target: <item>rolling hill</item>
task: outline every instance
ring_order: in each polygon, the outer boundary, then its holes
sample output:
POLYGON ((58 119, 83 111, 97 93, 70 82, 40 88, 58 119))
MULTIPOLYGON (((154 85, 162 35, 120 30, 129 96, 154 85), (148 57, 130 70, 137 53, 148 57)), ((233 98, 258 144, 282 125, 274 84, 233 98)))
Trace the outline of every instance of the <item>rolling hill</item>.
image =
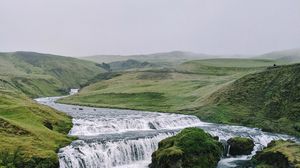
POLYGON ((238 65, 243 61, 239 59, 212 59, 208 60, 189 61, 179 65, 174 68, 138 71, 111 73, 111 75, 106 74, 106 76, 98 76, 98 83, 96 78, 93 84, 83 88, 79 94, 60 100, 60 102, 67 103, 103 107, 128 108, 155 111, 175 112, 186 108, 198 106, 212 93, 222 87, 247 74, 262 70, 267 66, 273 66, 274 61, 256 60, 243 60, 245 61, 243 65, 238 65), (238 66, 233 67, 233 63, 238 66))
POLYGON ((8 90, 0 89, 0 167, 4 166, 13 167, 41 167, 45 166, 54 168, 58 166, 58 160, 55 151, 62 146, 66 145, 72 141, 67 135, 68 131, 72 127, 71 118, 62 113, 43 105, 38 104, 21 93, 8 90))
POLYGON ((56 152, 60 148, 70 143, 73 139, 66 136, 72 126, 71 118, 62 113, 43 105, 38 104, 28 97, 55 96, 68 93, 69 88, 77 88, 83 85, 96 76, 105 71, 97 64, 92 62, 67 57, 29 52, 16 52, 12 53, 0 53, 0 167, 22 167, 26 168, 37 167, 49 167, 54 168, 58 167, 58 160, 56 152))
POLYGON ((257 127, 269 131, 286 133, 299 136, 300 125, 299 110, 299 74, 300 64, 292 65, 278 66, 282 62, 277 62, 273 60, 247 59, 210 59, 206 60, 189 61, 178 65, 175 69, 155 70, 117 73, 119 75, 112 75, 108 78, 99 78, 100 81, 83 88, 79 94, 59 100, 64 103, 103 107, 121 108, 136 109, 154 111, 183 113, 196 115, 203 120, 229 124, 237 124, 257 127), (277 66, 273 66, 275 62, 277 66))
POLYGON ((67 93, 70 88, 78 88, 89 80, 100 73, 105 72, 98 64, 69 57, 64 57, 55 55, 35 53, 31 52, 15 52, 13 53, 0 53, 0 87, 5 88, 20 90, 27 95, 31 97, 48 96, 55 95, 59 95, 67 93))
POLYGON ((210 55, 204 54, 198 54, 189 52, 177 51, 171 51, 173 52, 157 53, 153 54, 137 55, 123 55, 125 56, 119 55, 97 55, 93 56, 81 57, 81 59, 92 61, 99 63, 103 63, 103 62, 107 63, 119 61, 134 60, 140 61, 142 62, 146 61, 152 63, 157 63, 161 64, 170 63, 181 63, 190 60, 195 60, 215 57, 219 57, 217 56, 210 55))
POLYGON ((191 113, 195 114, 201 118, 207 120, 224 123, 232 123, 246 125, 254 127, 262 128, 263 130, 290 134, 300 136, 300 101, 299 97, 300 83, 300 64, 293 64, 295 65, 290 65, 274 67, 269 68, 261 72, 247 75, 237 80, 231 84, 221 89, 210 96, 207 100, 207 104, 197 109, 191 110, 191 113))
POLYGON ((257 58, 262 59, 266 59, 275 60, 287 63, 295 63, 300 62, 300 49, 289 49, 291 50, 277 51, 276 51, 264 54, 256 57, 257 58))

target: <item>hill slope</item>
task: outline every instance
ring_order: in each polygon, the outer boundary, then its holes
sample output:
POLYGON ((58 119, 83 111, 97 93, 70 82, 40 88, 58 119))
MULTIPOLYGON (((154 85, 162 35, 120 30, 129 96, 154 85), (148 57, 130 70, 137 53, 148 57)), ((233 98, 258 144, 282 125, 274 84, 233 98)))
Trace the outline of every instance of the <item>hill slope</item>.
POLYGON ((60 100, 61 102, 68 103, 103 107, 128 108, 155 111, 175 112, 186 108, 199 106, 210 94, 233 81, 246 74, 261 70, 265 67, 256 66, 259 64, 268 65, 273 65, 272 61, 254 60, 245 61, 243 66, 230 67, 229 64, 237 64, 242 61, 239 59, 218 59, 214 60, 207 60, 191 61, 183 63, 172 69, 166 69, 117 73, 117 75, 106 75, 110 78, 98 76, 100 81, 82 89, 80 93, 76 95, 60 100))
POLYGON ((228 59, 212 59, 208 60, 189 61, 181 64, 174 69, 120 73, 116 75, 112 75, 108 78, 101 78, 101 81, 93 84, 82 89, 79 94, 60 100, 60 102, 74 104, 103 107, 124 108, 147 110, 152 111, 173 112, 196 115, 203 120, 231 124, 239 124, 262 128, 268 131, 287 133, 300 136, 299 110, 300 101, 299 96, 300 84, 300 65, 277 66, 273 68, 274 60, 228 59))
POLYGON ((69 130, 72 126, 71 119, 64 114, 46 106, 38 104, 31 100, 21 93, 8 90, 0 90, 0 166, 17 167, 58 167, 58 159, 55 151, 59 148, 71 142, 71 139, 66 136, 69 130))
POLYGON ((95 63, 81 60, 73 58, 53 55, 36 53, 30 52, 15 52, 13 53, 0 53, 0 87, 5 88, 13 89, 22 91, 26 94, 31 97, 58 95, 66 92, 70 88, 77 88, 82 85, 95 76, 105 71, 95 63))
POLYGON ((236 81, 230 85, 215 93, 209 98, 208 104, 193 112, 201 118, 213 121, 227 123, 234 123, 252 126, 262 128, 265 130, 270 131, 282 132, 300 136, 300 64, 293 65, 283 66, 268 69, 262 72, 247 75, 236 81))
POLYGON ((264 54, 257 57, 257 58, 264 59, 268 59, 275 60, 288 63, 295 63, 300 62, 300 49, 289 49, 291 50, 277 51, 276 51, 264 54))
POLYGON ((86 83, 91 79, 105 71, 95 63, 77 59, 53 55, 28 52, 15 52, 13 53, 0 53, 0 167, 24 167, 28 168, 35 167, 49 167, 54 168, 58 167, 58 160, 56 152, 59 148, 70 143, 71 141, 67 134, 72 126, 71 118, 60 112, 48 107, 38 104, 27 97, 55 96, 68 93, 69 88, 76 88, 86 83))
POLYGON ((155 64, 147 62, 142 62, 129 59, 131 60, 122 61, 118 61, 109 63, 108 65, 110 66, 110 70, 115 71, 127 71, 149 69, 158 68, 159 66, 155 64))
POLYGON ((157 53, 153 54, 137 55, 129 55, 125 56, 117 55, 100 55, 84 57, 81 57, 81 59, 92 61, 99 63, 103 63, 103 62, 107 63, 119 61, 134 60, 140 61, 144 62, 145 61, 153 63, 176 62, 182 62, 190 60, 205 59, 205 58, 218 57, 216 56, 209 55, 203 54, 198 54, 189 52, 177 51, 171 51, 173 52, 157 53))

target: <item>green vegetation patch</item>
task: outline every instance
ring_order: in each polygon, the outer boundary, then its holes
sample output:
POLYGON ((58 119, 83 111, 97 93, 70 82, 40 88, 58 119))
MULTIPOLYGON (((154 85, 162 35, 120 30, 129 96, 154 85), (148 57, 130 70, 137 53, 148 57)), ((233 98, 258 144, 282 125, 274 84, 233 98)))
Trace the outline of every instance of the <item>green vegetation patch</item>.
POLYGON ((204 103, 207 98, 214 92, 242 76, 251 73, 262 70, 260 66, 259 68, 253 67, 252 68, 244 67, 233 68, 218 66, 222 63, 213 66, 209 66, 200 61, 189 61, 191 62, 184 63, 172 69, 150 70, 145 71, 127 72, 111 73, 106 73, 105 75, 101 75, 94 80, 95 83, 83 88, 78 94, 58 101, 63 103, 87 105, 101 107, 125 108, 166 112, 178 112, 181 110, 199 106, 204 103), (159 99, 155 99, 150 96, 141 96, 144 92, 149 93, 147 92, 159 93, 164 97, 163 100, 159 99), (129 94, 127 99, 123 98, 124 93, 129 94), (196 67, 206 67, 196 71, 193 70, 198 68, 196 67), (114 100, 110 99, 109 95, 110 93, 114 100), (153 107, 149 107, 150 104, 153 107))
POLYGON ((0 53, 0 88, 8 89, 12 89, 16 90, 21 91, 30 97, 50 96, 66 94, 70 88, 78 88, 83 85, 84 85, 90 80, 99 74, 105 71, 95 63, 74 58, 52 55, 48 54, 44 54, 29 52, 15 52, 13 53, 0 53))
POLYGON ((149 167, 152 168, 178 168, 182 167, 189 168, 211 168, 216 167, 219 160, 222 155, 223 151, 223 145, 212 137, 210 134, 206 133, 201 129, 197 128, 186 128, 176 135, 172 137, 162 140, 159 144, 158 150, 152 154, 152 162, 149 167))
POLYGON ((40 105, 29 99, 21 93, 7 90, 0 90, 0 162, 0 166, 9 167, 58 167, 58 159, 56 153, 58 149, 70 143, 71 139, 66 135, 72 126, 71 118, 60 112, 46 106, 40 105))
POLYGON ((292 167, 299 168, 300 166, 300 145, 294 142, 288 141, 279 140, 277 141, 272 141, 272 142, 268 144, 267 148, 266 148, 259 152, 253 157, 252 161, 256 164, 258 168, 265 168, 272 167, 285 168, 292 167))
POLYGON ((252 139, 248 138, 240 137, 232 137, 234 138, 230 138, 227 142, 230 147, 229 148, 229 154, 232 155, 250 155, 253 150, 253 149, 255 145, 252 139))
POLYGON ((198 112, 204 114, 210 114, 210 116, 206 115, 205 118, 215 118, 223 113, 224 118, 219 121, 230 122, 262 128, 266 131, 281 132, 300 136, 299 124, 300 122, 300 91, 300 64, 270 68, 262 72, 248 75, 236 81, 222 90, 213 94, 210 98, 210 103, 205 107, 199 108, 198 112))
MULTIPOLYGON (((82 102, 87 102, 89 103, 84 103, 84 105, 91 106, 95 106, 104 107, 108 105, 111 107, 115 106, 118 107, 122 106, 122 104, 126 104, 127 105, 122 107, 124 108, 137 109, 140 107, 147 110, 156 110, 152 107, 159 107, 163 109, 168 108, 168 104, 165 104, 166 100, 166 98, 162 93, 152 92, 141 92, 137 93, 108 93, 98 94, 76 97, 71 98, 72 100, 76 99, 76 101, 71 102, 75 104, 76 104, 78 100, 78 104, 82 104, 82 102)), ((65 98, 64 101, 68 101, 68 98, 65 98)))

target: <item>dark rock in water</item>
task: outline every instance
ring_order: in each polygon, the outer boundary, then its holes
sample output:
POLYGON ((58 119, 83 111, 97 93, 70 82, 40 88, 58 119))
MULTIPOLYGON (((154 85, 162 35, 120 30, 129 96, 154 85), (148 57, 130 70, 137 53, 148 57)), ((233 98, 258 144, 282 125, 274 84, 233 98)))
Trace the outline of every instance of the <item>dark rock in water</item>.
POLYGON ((151 129, 155 129, 156 131, 156 127, 152 124, 154 123, 149 122, 148 125, 150 128, 151 129))
POLYGON ((219 137, 217 136, 213 136, 213 140, 214 138, 215 140, 219 141, 219 137))
POLYGON ((152 163, 148 166, 151 168, 215 168, 222 155, 224 149, 222 144, 213 138, 210 134, 206 133, 201 129, 197 128, 186 128, 176 135, 163 140, 159 142, 158 148, 159 149, 152 154, 152 163))
POLYGON ((227 142, 229 146, 229 154, 232 155, 250 155, 253 150, 254 146, 255 146, 253 140, 249 138, 237 137, 233 137, 235 138, 230 138, 227 142))
POLYGON ((79 110, 83 110, 83 108, 79 108, 79 110))
POLYGON ((266 148, 259 152, 252 158, 252 162, 258 167, 262 168, 264 167, 289 168, 296 168, 300 167, 300 144, 291 141, 277 140, 279 141, 274 141, 270 142, 266 148))

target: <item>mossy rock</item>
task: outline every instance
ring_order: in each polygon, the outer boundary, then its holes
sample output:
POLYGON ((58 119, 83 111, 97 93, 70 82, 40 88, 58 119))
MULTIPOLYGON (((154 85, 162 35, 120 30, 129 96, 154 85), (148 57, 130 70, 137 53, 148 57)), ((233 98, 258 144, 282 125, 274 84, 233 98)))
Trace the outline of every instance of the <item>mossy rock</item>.
POLYGON ((300 168, 300 144, 294 143, 296 142, 279 140, 278 141, 274 141, 270 142, 266 148, 259 152, 253 157, 252 161, 258 166, 255 167, 262 168, 274 167, 279 168, 300 168))
POLYGON ((237 137, 232 137, 234 138, 230 138, 227 142, 230 147, 229 150, 229 154, 234 156, 237 155, 250 155, 253 150, 254 146, 255 146, 253 140, 249 138, 237 137))
POLYGON ((222 155, 224 149, 221 143, 214 139, 210 134, 206 133, 201 129, 197 128, 186 128, 176 135, 177 136, 170 137, 159 142, 159 149, 152 154, 152 162, 149 167, 152 168, 212 168, 216 167, 219 160, 222 155))

